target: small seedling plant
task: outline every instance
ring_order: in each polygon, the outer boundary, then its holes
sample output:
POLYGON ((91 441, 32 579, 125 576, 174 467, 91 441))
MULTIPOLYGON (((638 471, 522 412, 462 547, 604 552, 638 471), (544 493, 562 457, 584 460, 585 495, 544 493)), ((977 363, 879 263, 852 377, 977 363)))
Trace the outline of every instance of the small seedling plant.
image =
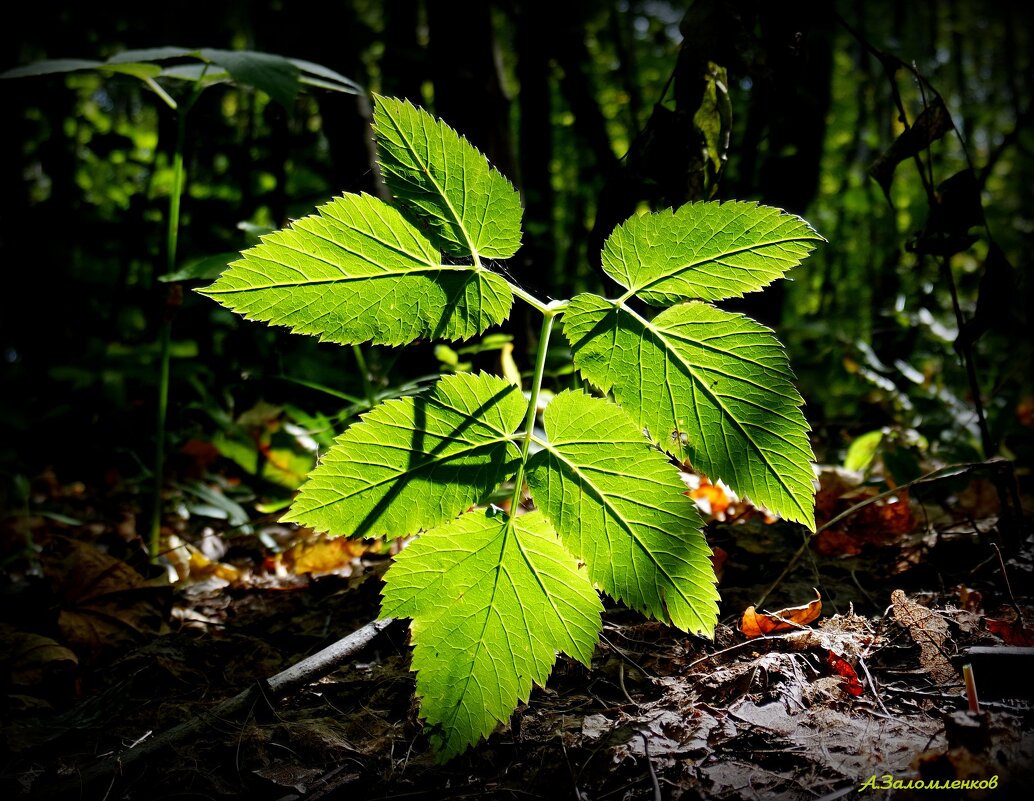
POLYGON ((443 122, 405 101, 375 96, 374 124, 381 170, 394 204, 363 194, 344 194, 245 251, 204 293, 242 316, 342 344, 370 343, 396 346, 420 340, 464 340, 506 320, 516 297, 543 315, 533 375, 527 390, 489 373, 447 375, 423 394, 383 402, 340 435, 301 488, 284 520, 345 537, 418 536, 396 558, 385 577, 381 616, 410 618, 416 687, 427 732, 440 760, 450 759, 489 734, 547 678, 560 651, 588 666, 601 631, 601 590, 629 607, 688 632, 711 637, 716 623, 718 592, 701 520, 674 463, 683 461, 773 512, 813 529, 814 490, 808 429, 784 350, 769 328, 712 304, 763 288, 805 258, 822 238, 803 220, 776 209, 745 202, 701 203, 635 216, 617 228, 603 246, 602 269, 625 290, 615 299, 587 293, 545 303, 485 263, 510 258, 520 247, 522 211, 517 191, 473 146, 443 122), (552 396, 536 426, 547 350, 558 326, 567 340, 583 387, 552 396), (485 503, 492 494, 512 486, 508 511, 485 503))

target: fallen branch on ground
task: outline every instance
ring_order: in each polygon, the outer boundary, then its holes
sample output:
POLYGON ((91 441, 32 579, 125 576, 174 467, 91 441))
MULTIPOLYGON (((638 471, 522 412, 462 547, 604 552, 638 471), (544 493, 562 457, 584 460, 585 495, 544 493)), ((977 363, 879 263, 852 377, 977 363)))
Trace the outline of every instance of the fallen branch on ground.
POLYGON ((37 796, 42 799, 77 797, 81 791, 98 780, 108 777, 113 780, 129 766, 181 742, 211 726, 242 718, 249 714, 256 700, 263 698, 270 700, 287 697, 339 667, 369 644, 396 621, 392 618, 374 620, 329 646, 268 679, 259 681, 240 693, 220 703, 213 708, 148 740, 135 744, 123 752, 112 755, 85 768, 72 777, 56 783, 37 796))

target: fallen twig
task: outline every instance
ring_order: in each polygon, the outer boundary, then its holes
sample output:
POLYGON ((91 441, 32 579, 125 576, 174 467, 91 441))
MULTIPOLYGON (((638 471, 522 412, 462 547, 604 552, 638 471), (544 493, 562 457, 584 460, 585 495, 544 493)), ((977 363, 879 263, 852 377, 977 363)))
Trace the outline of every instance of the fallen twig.
POLYGON ((268 679, 257 683, 237 695, 222 702, 213 708, 148 740, 86 767, 74 776, 56 783, 42 791, 37 797, 43 799, 58 799, 80 797, 83 790, 99 780, 109 776, 112 783, 125 768, 196 735, 210 726, 240 717, 250 710, 258 697, 281 698, 288 696, 331 672, 369 644, 382 632, 395 622, 393 618, 375 620, 329 646, 268 679))

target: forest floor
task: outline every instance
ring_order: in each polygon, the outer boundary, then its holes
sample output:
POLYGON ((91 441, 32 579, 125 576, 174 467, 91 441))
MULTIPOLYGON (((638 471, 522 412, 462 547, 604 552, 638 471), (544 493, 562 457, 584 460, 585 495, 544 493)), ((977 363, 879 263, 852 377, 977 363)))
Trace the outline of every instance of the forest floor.
POLYGON ((608 603, 601 643, 589 669, 561 656, 550 680, 486 741, 444 765, 437 765, 420 726, 404 622, 397 622, 326 675, 284 698, 263 693, 264 680, 376 619, 382 577, 392 547, 326 540, 262 520, 249 535, 191 515, 178 518, 165 533, 186 544, 170 555, 178 580, 170 586, 169 567, 153 567, 141 553, 134 499, 115 486, 96 488, 44 478, 34 484, 34 506, 48 513, 8 518, 0 531, 7 554, 29 541, 33 558, 8 558, 0 611, 0 661, 4 685, 0 790, 4 798, 251 799, 703 799, 970 798, 1010 798, 1034 781, 1034 567, 1030 498, 1018 493, 1010 464, 998 461, 957 468, 886 495, 842 471, 824 469, 818 498, 819 536, 770 518, 706 484, 694 493, 711 518, 707 529, 721 579, 722 617, 714 641, 693 637, 608 603), (185 721, 190 734, 137 760, 132 753, 185 721), (252 688, 242 715, 212 714, 218 702, 252 688), (962 666, 969 664, 977 693, 967 692, 962 666))

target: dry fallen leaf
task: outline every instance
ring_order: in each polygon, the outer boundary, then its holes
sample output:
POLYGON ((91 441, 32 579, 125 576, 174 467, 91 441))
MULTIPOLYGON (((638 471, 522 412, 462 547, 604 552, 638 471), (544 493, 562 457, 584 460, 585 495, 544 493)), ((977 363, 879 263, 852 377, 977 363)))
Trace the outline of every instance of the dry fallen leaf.
POLYGON ((920 648, 920 665, 938 683, 953 683, 957 677, 956 671, 944 651, 944 644, 949 634, 948 623, 938 614, 908 598, 902 590, 894 590, 891 595, 893 618, 907 629, 912 639, 920 648))
POLYGON ((1021 618, 1016 617, 1011 620, 985 618, 985 625, 988 631, 1002 639, 1008 645, 1025 647, 1034 646, 1034 629, 1024 625, 1021 618))
POLYGON ((840 676, 845 680, 843 685, 846 692, 853 696, 860 696, 864 691, 856 672, 852 665, 842 657, 838 655, 832 650, 827 650, 827 663, 836 675, 840 676))
POLYGON ((295 575, 308 574, 327 574, 332 573, 347 574, 351 572, 353 561, 367 553, 380 551, 381 545, 380 541, 371 541, 355 540, 344 537, 318 536, 310 540, 299 541, 277 557, 277 563, 295 575))
POLYGON ((743 614, 739 630, 748 638, 753 638, 777 632, 795 630, 807 625, 819 617, 821 613, 821 597, 816 589, 816 599, 805 605, 787 608, 773 613, 758 613, 753 606, 748 607, 743 614))

